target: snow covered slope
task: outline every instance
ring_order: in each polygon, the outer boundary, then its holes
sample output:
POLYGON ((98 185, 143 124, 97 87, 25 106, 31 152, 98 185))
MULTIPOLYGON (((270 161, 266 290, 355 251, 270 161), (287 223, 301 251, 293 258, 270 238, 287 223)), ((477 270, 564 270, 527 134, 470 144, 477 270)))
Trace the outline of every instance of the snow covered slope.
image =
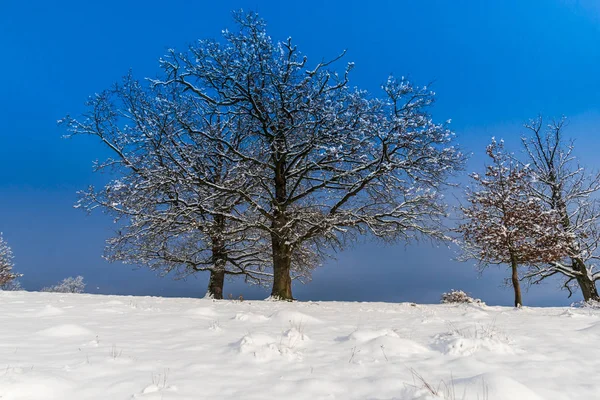
POLYGON ((433 399, 527 400, 600 399, 600 311, 560 308, 521 309, 464 305, 412 305, 408 304, 312 302, 284 303, 261 301, 228 301, 16 292, 0 292, 0 399, 84 400, 89 399, 311 399, 376 400, 433 399))

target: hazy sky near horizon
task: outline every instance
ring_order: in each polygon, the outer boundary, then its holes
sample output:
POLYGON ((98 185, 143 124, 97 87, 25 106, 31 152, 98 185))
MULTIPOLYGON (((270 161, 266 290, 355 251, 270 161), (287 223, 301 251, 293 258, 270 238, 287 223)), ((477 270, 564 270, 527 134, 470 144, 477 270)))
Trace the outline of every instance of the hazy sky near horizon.
MULTIPOLYGON (((131 69, 136 77, 151 77, 158 73, 158 60, 169 48, 182 49, 199 38, 218 38, 222 29, 232 26, 231 10, 255 10, 267 21, 272 38, 280 41, 290 36, 312 63, 335 56, 347 48, 346 61, 356 62, 350 83, 375 93, 390 73, 407 76, 420 85, 431 83, 438 96, 433 112, 437 120, 451 119, 460 145, 472 155, 467 170, 482 170, 484 148, 492 136, 506 139, 509 148, 516 147, 524 121, 539 114, 570 117, 567 134, 577 140, 578 154, 590 169, 599 169, 600 135, 600 3, 594 0, 480 1, 311 1, 117 1, 89 2, 79 1, 3 0, 0 4, 0 46, 2 50, 0 102, 0 230, 15 252, 16 270, 25 274, 21 283, 32 291, 71 275, 84 275, 91 293, 204 296, 207 278, 203 274, 183 282, 156 277, 153 273, 119 264, 108 264, 101 258, 104 242, 114 227, 111 218, 99 212, 89 215, 73 208, 77 191, 106 178, 92 173, 92 161, 106 154, 99 143, 90 138, 63 139, 64 130, 55 123, 66 114, 79 115, 88 96, 107 88, 131 69)), ((367 241, 345 252, 315 272, 313 281, 306 285, 294 284, 294 295, 302 300, 352 300, 437 302, 442 291, 460 287, 492 304, 511 304, 511 291, 500 286, 507 273, 504 268, 493 268, 479 277, 472 263, 456 263, 454 250, 427 244, 382 246, 367 241)), ((524 293, 525 305, 569 304, 580 297, 568 298, 555 281, 524 293)), ((228 282, 224 292, 251 298, 267 297, 268 291, 228 282)))

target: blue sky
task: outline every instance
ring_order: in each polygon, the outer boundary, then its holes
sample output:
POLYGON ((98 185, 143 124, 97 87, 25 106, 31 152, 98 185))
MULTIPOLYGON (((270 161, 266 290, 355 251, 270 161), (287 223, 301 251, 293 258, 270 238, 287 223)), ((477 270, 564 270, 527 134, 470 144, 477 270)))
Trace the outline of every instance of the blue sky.
MULTIPOLYGON (((255 10, 267 21, 273 39, 292 38, 313 63, 348 49, 346 60, 356 62, 351 83, 375 92, 390 73, 408 76, 418 84, 432 83, 438 97, 433 114, 440 120, 451 119, 461 145, 472 154, 468 170, 482 169, 484 147, 492 136, 505 138, 510 146, 520 137, 522 122, 540 113, 551 116, 567 115, 571 120, 568 134, 577 139, 579 155, 590 168, 598 168, 596 154, 600 144, 600 3, 593 1, 540 0, 534 1, 357 1, 166 1, 27 1, 3 0, 0 5, 0 46, 2 50, 0 104, 0 229, 13 248, 24 287, 34 290, 70 275, 85 275, 91 293, 203 296, 207 277, 191 278, 184 282, 158 278, 146 270, 132 271, 130 266, 108 264, 101 259, 104 239, 111 234, 112 219, 100 213, 89 215, 72 208, 78 190, 106 179, 92 173, 92 161, 104 155, 101 146, 90 138, 62 139, 64 132, 55 122, 66 114, 80 114, 86 97, 111 85, 131 68, 137 77, 154 76, 158 71, 158 59, 169 48, 183 49, 198 38, 218 37, 222 29, 231 25, 230 12, 235 9, 255 10)), ((494 267, 479 277, 472 265, 453 262, 454 251, 425 244, 380 247, 368 242, 338 255, 337 259, 316 272, 312 284, 295 286, 294 295, 301 299, 320 299, 437 302, 441 291, 461 287, 492 304, 511 304, 511 291, 500 287, 506 271, 494 267)), ((567 304, 571 302, 554 281, 525 293, 524 302, 531 305, 567 304)), ((260 298, 268 293, 239 284, 228 284, 224 293, 260 298)))

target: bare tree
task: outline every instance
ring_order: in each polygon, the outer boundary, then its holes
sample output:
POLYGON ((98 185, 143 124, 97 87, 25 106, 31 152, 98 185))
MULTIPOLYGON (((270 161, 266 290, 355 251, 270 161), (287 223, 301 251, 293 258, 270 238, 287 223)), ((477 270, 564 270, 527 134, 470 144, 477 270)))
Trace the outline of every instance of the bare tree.
POLYGON ((491 160, 491 164, 487 166, 485 175, 472 174, 472 180, 476 186, 467 193, 468 206, 462 208, 464 221, 457 230, 461 235, 464 259, 476 259, 482 269, 491 264, 509 264, 511 269, 511 279, 515 297, 514 301, 515 307, 522 306, 522 298, 519 280, 519 267, 547 263, 564 257, 567 253, 565 242, 566 236, 560 226, 559 214, 552 210, 544 207, 543 203, 532 194, 530 182, 531 176, 530 172, 526 167, 518 165, 504 150, 503 142, 493 141, 487 148, 487 154, 491 160))
POLYGON ((14 266, 13 259, 13 254, 11 249, 8 245, 4 240, 0 232, 0 286, 9 285, 11 281, 12 281, 22 275, 13 272, 12 270, 14 266))
POLYGON ((99 165, 99 169, 116 168, 121 176, 99 192, 92 189, 85 194, 83 204, 87 209, 100 207, 128 220, 124 231, 109 242, 109 258, 142 263, 166 272, 178 269, 184 272, 203 270, 240 274, 259 281, 273 277, 272 298, 292 300, 292 277, 305 276, 333 249, 339 249, 359 235, 367 233, 384 240, 412 239, 419 236, 446 239, 440 222, 446 211, 439 194, 449 175, 462 165, 463 155, 452 145, 453 135, 444 125, 433 122, 427 111, 434 101, 433 91, 412 86, 407 80, 390 78, 383 87, 385 99, 371 98, 366 92, 348 87, 349 64, 340 76, 330 66, 341 57, 311 67, 290 40, 274 43, 266 32, 265 22, 255 14, 236 13, 239 32, 224 31, 222 41, 202 40, 182 54, 172 50, 161 63, 164 75, 152 81, 152 87, 144 89, 129 77, 124 84, 91 99, 90 111, 82 122, 68 118, 71 133, 96 135, 116 156, 99 165))
POLYGON ((528 156, 528 160, 535 178, 531 185, 535 197, 557 212, 559 216, 569 252, 568 257, 555 260, 545 265, 536 265, 526 277, 537 283, 551 276, 557 275, 566 277, 564 287, 572 294, 571 283, 576 282, 580 289, 585 300, 600 300, 595 282, 600 278, 600 272, 594 269, 595 262, 599 259, 598 248, 600 241, 600 232, 597 227, 600 220, 600 205, 596 196, 600 189, 600 174, 588 174, 578 162, 574 154, 574 143, 565 139, 564 135, 565 119, 553 121, 545 127, 541 116, 525 125, 532 135, 521 140, 528 156))
POLYGON ((160 87, 150 88, 135 80, 130 73, 120 84, 91 98, 88 102, 89 111, 79 120, 67 117, 65 121, 71 134, 96 136, 114 156, 97 165, 97 170, 109 170, 117 177, 99 191, 92 187, 82 195, 79 205, 89 211, 99 208, 112 214, 123 223, 116 236, 108 240, 106 255, 108 260, 145 265, 164 274, 172 272, 179 278, 200 271, 210 271, 208 294, 217 299, 222 298, 225 274, 242 275, 255 282, 267 281, 272 274, 265 272, 268 246, 251 226, 237 224, 242 215, 249 217, 253 213, 241 204, 243 200, 237 193, 216 192, 214 186, 242 186, 252 191, 244 174, 238 173, 240 167, 221 155, 222 145, 215 141, 209 141, 194 132, 201 131, 216 137, 223 133, 223 127, 213 110, 201 108, 178 91, 160 87))
POLYGON ((162 62, 168 78, 153 81, 157 85, 180 88, 205 107, 212 107, 229 133, 216 136, 189 126, 189 130, 223 146, 223 156, 241 166, 253 184, 242 186, 209 185, 219 191, 240 196, 251 210, 256 210, 260 216, 251 223, 270 237, 274 278, 271 297, 284 300, 292 299, 290 271, 294 259, 304 255, 327 254, 328 249, 340 247, 357 235, 367 233, 386 240, 409 239, 419 235, 438 238, 445 237, 439 223, 446 211, 439 197, 440 187, 462 162, 462 156, 451 144, 454 135, 442 124, 434 123, 426 111, 435 99, 429 89, 413 87, 407 80, 390 78, 383 87, 386 97, 382 100, 370 98, 364 91, 349 88, 348 76, 353 64, 349 64, 340 75, 331 66, 342 56, 309 67, 307 58, 301 55, 290 39, 274 43, 266 32, 265 23, 255 14, 236 13, 235 18, 239 28, 237 32, 223 31, 223 41, 201 40, 185 53, 171 52, 162 62))

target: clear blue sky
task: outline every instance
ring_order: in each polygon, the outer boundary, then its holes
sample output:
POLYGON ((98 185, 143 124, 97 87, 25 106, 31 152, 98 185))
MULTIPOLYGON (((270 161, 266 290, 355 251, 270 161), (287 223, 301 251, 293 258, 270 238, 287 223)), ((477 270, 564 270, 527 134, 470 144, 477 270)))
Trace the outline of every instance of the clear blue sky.
MULTIPOLYGON (((492 135, 511 141, 518 139, 522 122, 540 113, 552 116, 566 115, 572 119, 568 133, 578 140, 579 154, 590 167, 598 168, 596 155, 600 145, 600 4, 596 1, 520 0, 492 1, 356 1, 143 1, 29 1, 3 0, 0 4, 0 229, 12 246, 25 288, 34 290, 70 275, 84 274, 91 292, 129 294, 203 296, 207 277, 199 276, 184 282, 158 278, 148 271, 132 271, 130 266, 108 264, 101 259, 103 243, 113 227, 111 219, 100 213, 89 216, 72 208, 78 190, 105 179, 92 173, 92 161, 104 155, 99 144, 88 138, 65 140, 55 121, 68 113, 79 115, 86 97, 109 86, 132 68, 137 77, 154 76, 158 71, 158 59, 169 48, 183 49, 197 38, 218 37, 222 29, 231 25, 231 9, 257 10, 267 21, 274 39, 292 38, 314 63, 348 49, 347 60, 357 63, 351 79, 354 84, 375 92, 389 73, 408 76, 421 85, 433 81, 438 100, 433 114, 441 120, 450 118, 462 146, 473 155, 468 169, 481 169, 483 148, 492 135)), ((406 248, 401 244, 380 249, 371 242, 340 254, 338 260, 317 271, 311 284, 294 287, 294 294, 301 299, 327 299, 437 302, 441 291, 461 287, 492 304, 511 304, 511 291, 499 287, 506 272, 494 268, 479 278, 472 265, 452 262, 453 251, 424 244, 406 248)), ((555 281, 524 294, 525 304, 569 304, 565 292, 558 291, 555 281)), ((224 292, 260 298, 268 294, 239 284, 228 284, 224 292)))

